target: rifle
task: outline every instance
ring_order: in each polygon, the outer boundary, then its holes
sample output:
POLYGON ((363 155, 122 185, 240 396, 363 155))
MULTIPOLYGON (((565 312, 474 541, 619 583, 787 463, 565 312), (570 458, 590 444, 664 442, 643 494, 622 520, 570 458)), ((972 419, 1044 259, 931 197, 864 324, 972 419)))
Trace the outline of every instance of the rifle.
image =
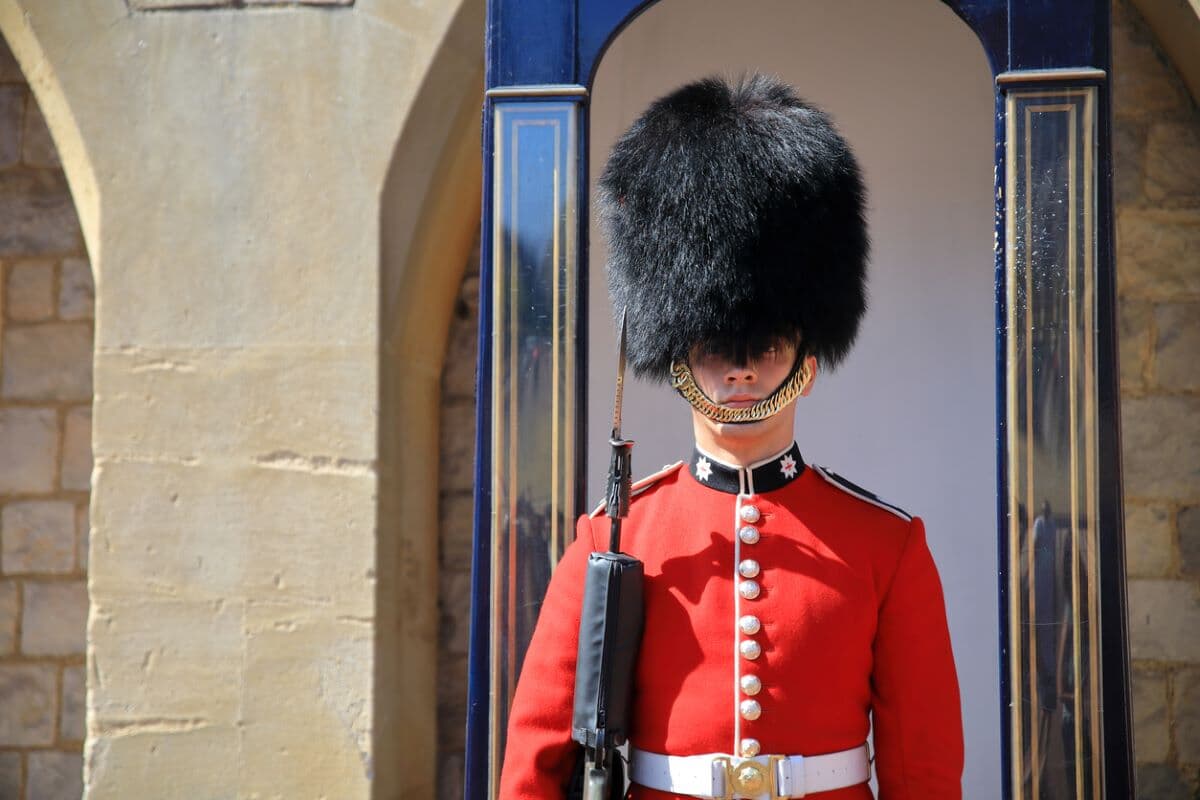
POLYGON ((609 551, 591 553, 587 565, 579 634, 572 729, 572 738, 583 746, 582 775, 578 777, 581 800, 608 800, 624 796, 624 779, 615 750, 627 740, 633 676, 643 625, 643 563, 619 550, 622 520, 628 516, 631 491, 631 453, 634 442, 621 437, 626 328, 622 313, 613 421, 610 443, 612 450, 606 497, 606 512, 611 521, 609 551))

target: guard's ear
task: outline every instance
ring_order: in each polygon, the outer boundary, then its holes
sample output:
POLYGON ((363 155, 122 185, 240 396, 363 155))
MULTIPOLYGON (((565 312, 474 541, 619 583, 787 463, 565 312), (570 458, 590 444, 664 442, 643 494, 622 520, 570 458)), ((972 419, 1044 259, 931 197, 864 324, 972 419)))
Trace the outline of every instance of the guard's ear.
POLYGON ((800 393, 800 397, 807 397, 811 391, 817 375, 818 369, 818 363, 816 357, 812 355, 803 356, 804 362, 804 367, 808 372, 808 376, 800 393))

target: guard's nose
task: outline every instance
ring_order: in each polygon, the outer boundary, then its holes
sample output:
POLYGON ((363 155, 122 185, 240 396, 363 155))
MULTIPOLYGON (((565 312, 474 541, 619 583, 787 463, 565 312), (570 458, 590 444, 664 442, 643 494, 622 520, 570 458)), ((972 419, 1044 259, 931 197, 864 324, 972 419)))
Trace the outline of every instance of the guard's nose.
POLYGON ((753 384, 756 380, 756 371, 748 365, 731 366, 726 372, 725 377, 725 381, 727 385, 736 385, 742 383, 753 384))

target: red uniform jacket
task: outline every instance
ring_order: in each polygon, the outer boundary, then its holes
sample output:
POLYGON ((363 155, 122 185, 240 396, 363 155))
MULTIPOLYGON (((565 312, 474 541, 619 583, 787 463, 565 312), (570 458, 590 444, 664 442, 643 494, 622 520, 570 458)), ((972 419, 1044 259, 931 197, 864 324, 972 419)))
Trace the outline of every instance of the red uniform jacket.
MULTIPOLYGON (((805 467, 794 448, 751 469, 730 468, 698 452, 685 470, 678 464, 639 486, 623 531, 622 550, 644 561, 646 615, 634 689, 631 743, 641 750, 677 755, 714 753, 741 754, 748 744, 764 754, 817 755, 856 747, 866 740, 873 715, 876 771, 882 800, 960 798, 963 755, 960 701, 940 582, 920 522, 821 468, 805 467), (751 720, 740 705, 749 698, 759 702, 760 714, 751 720), (756 675, 761 686, 751 697, 740 679, 756 675)), ((578 626, 587 554, 607 548, 609 518, 596 514, 579 522, 577 536, 553 575, 519 680, 511 712, 500 789, 500 798, 562 798, 578 748, 570 737, 578 626)), ((871 798, 867 783, 818 795, 824 800, 871 798)), ((632 798, 673 797, 634 785, 632 798)))

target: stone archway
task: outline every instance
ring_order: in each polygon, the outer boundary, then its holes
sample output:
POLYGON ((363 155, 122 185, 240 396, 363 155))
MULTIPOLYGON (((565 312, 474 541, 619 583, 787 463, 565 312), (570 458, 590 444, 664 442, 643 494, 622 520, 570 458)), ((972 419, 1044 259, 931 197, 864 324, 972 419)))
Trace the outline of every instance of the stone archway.
POLYGON ((0 38, 0 796, 14 800, 74 798, 82 793, 82 749, 84 737, 85 647, 91 447, 93 281, 79 222, 60 158, 38 101, 5 41, 0 38))

